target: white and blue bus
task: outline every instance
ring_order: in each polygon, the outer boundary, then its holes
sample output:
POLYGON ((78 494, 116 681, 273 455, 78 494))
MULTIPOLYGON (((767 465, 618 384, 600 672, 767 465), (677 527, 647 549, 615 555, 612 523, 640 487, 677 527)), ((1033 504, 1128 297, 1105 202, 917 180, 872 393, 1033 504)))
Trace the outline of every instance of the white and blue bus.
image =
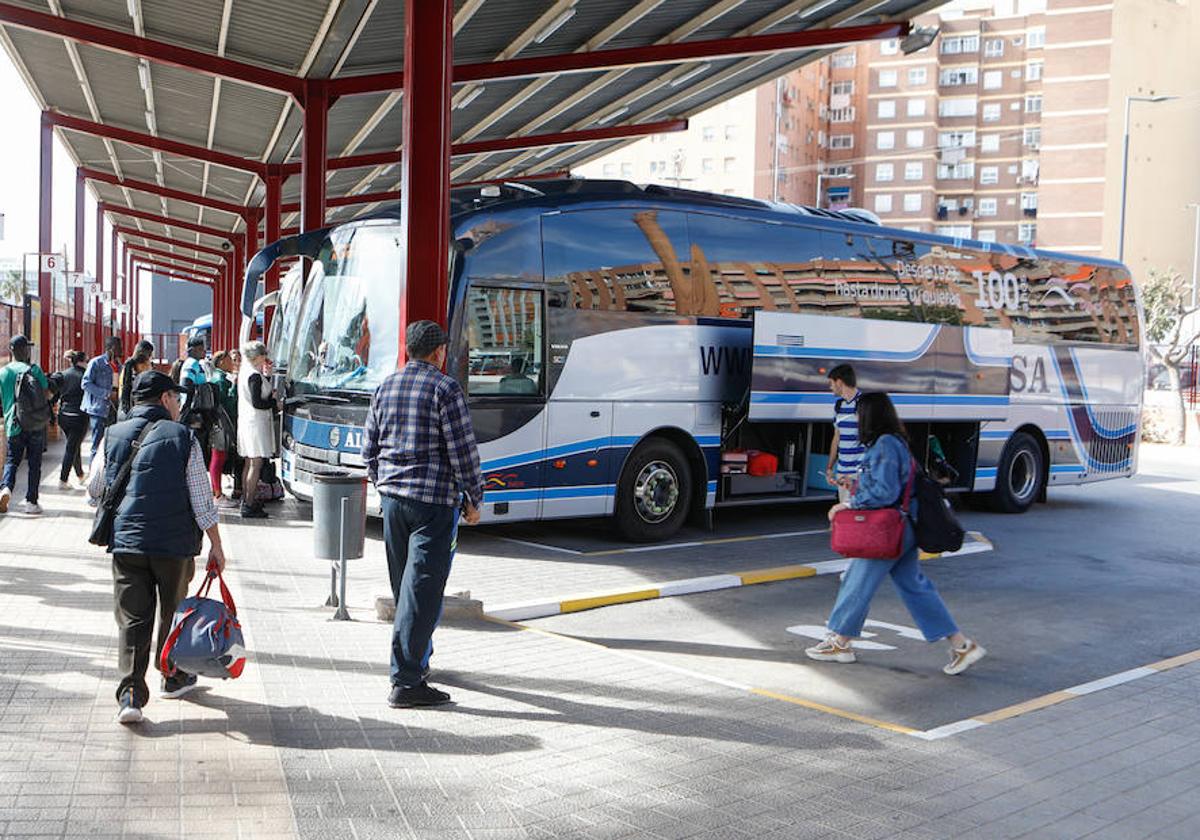
MULTIPOLYGON (((859 215, 622 182, 565 180, 453 191, 448 370, 466 389, 486 477, 484 522, 612 516, 619 531, 634 541, 664 539, 688 520, 727 506, 830 498, 823 474, 832 434, 833 399, 825 377, 835 363, 853 363, 862 389, 890 392, 908 426, 914 450, 951 490, 983 495, 998 509, 1018 513, 1044 497, 1048 486, 1131 476, 1135 472, 1143 372, 1141 315, 1137 290, 1123 265, 1100 259, 884 228, 859 215), (778 467, 768 475, 745 474, 745 452, 773 453, 778 467)), ((300 498, 310 497, 313 475, 328 469, 362 470, 361 430, 372 391, 399 366, 402 230, 393 212, 326 229, 284 249, 313 259, 294 324, 282 439, 283 481, 300 498)))

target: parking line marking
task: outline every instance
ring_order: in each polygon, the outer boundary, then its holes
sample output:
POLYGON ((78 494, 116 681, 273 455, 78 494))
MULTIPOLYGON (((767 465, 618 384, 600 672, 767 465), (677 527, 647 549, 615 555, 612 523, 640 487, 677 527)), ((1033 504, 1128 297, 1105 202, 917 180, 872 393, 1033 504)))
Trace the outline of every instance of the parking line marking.
POLYGON ((736 573, 744 585, 750 585, 762 583, 782 581, 815 576, 818 574, 817 569, 807 565, 789 565, 740 573, 736 573))
POLYGON ((828 532, 828 528, 785 532, 767 534, 747 535, 686 542, 603 550, 586 552, 578 552, 583 556, 591 557, 616 555, 630 553, 643 553, 683 548, 689 548, 738 543, 759 540, 767 540, 823 534, 828 532))
POLYGON ((795 705, 862 723, 903 734, 915 734, 918 730, 834 707, 766 689, 751 688, 750 693, 789 703, 795 705))
POLYGON ((495 534, 488 534, 493 538, 517 544, 575 556, 582 556, 583 552, 577 550, 546 544, 495 534))
POLYGON ((1129 670, 1066 689, 1065 690, 1074 695, 1081 696, 1158 673, 1153 668, 1143 667, 1129 670))
POLYGON ((1008 719, 1069 700, 1073 699, 1078 696, 1064 690, 1038 697, 991 712, 975 716, 974 719, 986 724, 1008 719))

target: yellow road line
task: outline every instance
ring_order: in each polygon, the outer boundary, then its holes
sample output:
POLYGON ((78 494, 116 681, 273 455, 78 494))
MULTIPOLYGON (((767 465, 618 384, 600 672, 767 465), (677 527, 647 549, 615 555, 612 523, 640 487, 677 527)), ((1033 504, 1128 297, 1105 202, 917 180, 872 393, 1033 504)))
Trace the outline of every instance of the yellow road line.
POLYGON ((743 585, 747 585, 788 580, 815 576, 818 572, 814 567, 802 565, 790 565, 734 574, 741 579, 743 585))
POLYGON ((973 719, 986 723, 993 723, 1004 720, 1074 699, 1079 696, 1066 691, 1058 691, 988 713, 974 716, 973 719))
POLYGON ((633 591, 613 593, 583 598, 568 600, 560 602, 560 613, 566 613, 587 610, 599 607, 658 598, 661 590, 655 589, 645 589, 633 591))
POLYGON ((1169 670, 1193 662, 1200 661, 1200 650, 1197 650, 1151 664, 1144 666, 1159 671, 1169 670))
POLYGON ((919 730, 888 722, 796 697, 760 688, 750 688, 751 693, 832 715, 902 734, 911 734, 919 730))

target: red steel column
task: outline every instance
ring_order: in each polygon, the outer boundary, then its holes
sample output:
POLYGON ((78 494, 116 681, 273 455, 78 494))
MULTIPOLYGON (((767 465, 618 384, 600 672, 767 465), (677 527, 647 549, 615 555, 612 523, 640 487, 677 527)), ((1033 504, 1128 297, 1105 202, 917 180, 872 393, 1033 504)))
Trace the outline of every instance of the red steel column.
POLYGON ((301 197, 302 210, 300 227, 302 231, 315 230, 325 225, 326 171, 329 99, 327 80, 309 78, 305 83, 301 176, 302 180, 301 197))
MULTIPOLYGON (((269 171, 266 180, 265 217, 265 244, 272 244, 280 238, 283 176, 274 169, 269 171)), ((272 265, 265 275, 264 292, 268 294, 279 289, 280 273, 278 265, 272 265)), ((274 309, 264 312, 263 336, 264 340, 269 335, 274 309)))
POLYGON ((113 307, 119 298, 118 286, 121 267, 120 252, 120 244, 117 232, 114 226, 111 231, 110 242, 111 257, 110 292, 110 304, 106 312, 106 318, 110 324, 108 332, 113 335, 119 335, 119 325, 113 313, 113 307))
MULTIPOLYGON (((86 179, 77 170, 75 220, 74 271, 80 273, 84 272, 86 179)), ((72 339, 69 343, 69 349, 78 349, 82 347, 84 332, 83 290, 80 286, 73 291, 72 339)))
MULTIPOLYGON (((49 253, 52 248, 52 187, 53 153, 53 126, 46 113, 42 113, 39 130, 39 222, 38 245, 39 253, 49 253)), ((43 369, 49 369, 51 355, 53 298, 52 275, 47 272, 42 272, 39 259, 39 272, 38 293, 40 312, 36 326, 37 336, 34 360, 40 363, 43 369)), ((35 330, 31 313, 30 330, 35 330)))
POLYGON ((400 205, 406 245, 406 254, 402 276, 400 351, 398 366, 403 364, 404 325, 423 318, 446 325, 448 282, 451 82, 453 73, 452 36, 453 0, 406 0, 403 118, 403 149, 400 205))
MULTIPOLYGON (((104 230, 104 213, 102 207, 98 204, 96 214, 96 282, 102 292, 105 273, 104 230)), ((93 348, 93 355, 103 354, 104 328, 103 304, 98 297, 95 304, 95 324, 93 348)))
MULTIPOLYGON (((246 267, 263 244, 260 237, 262 220, 264 215, 263 208, 250 208, 246 218, 246 225, 247 247, 244 255, 245 259, 241 274, 233 288, 230 303, 230 309, 232 322, 235 326, 235 342, 240 334, 240 328, 242 317, 240 305, 242 298, 246 267)), ((265 341, 265 335, 258 338, 265 341)), ((253 328, 250 333, 253 337, 253 328)))

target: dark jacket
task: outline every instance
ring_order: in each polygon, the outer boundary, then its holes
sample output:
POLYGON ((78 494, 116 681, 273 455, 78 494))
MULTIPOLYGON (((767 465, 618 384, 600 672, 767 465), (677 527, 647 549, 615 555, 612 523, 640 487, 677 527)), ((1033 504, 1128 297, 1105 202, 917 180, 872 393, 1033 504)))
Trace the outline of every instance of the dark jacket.
POLYGON ((82 387, 83 369, 76 364, 66 369, 55 373, 50 378, 52 390, 54 394, 52 402, 56 404, 60 419, 67 417, 83 417, 84 413, 81 406, 84 395, 82 387))
POLYGON ((111 485, 132 448, 132 444, 149 422, 160 421, 144 440, 134 460, 125 494, 118 506, 111 549, 112 553, 168 557, 190 558, 199 554, 202 547, 202 533, 195 520, 186 482, 186 469, 193 442, 192 433, 181 424, 171 421, 166 410, 158 405, 134 406, 129 418, 110 427, 105 434, 105 485, 111 485))

